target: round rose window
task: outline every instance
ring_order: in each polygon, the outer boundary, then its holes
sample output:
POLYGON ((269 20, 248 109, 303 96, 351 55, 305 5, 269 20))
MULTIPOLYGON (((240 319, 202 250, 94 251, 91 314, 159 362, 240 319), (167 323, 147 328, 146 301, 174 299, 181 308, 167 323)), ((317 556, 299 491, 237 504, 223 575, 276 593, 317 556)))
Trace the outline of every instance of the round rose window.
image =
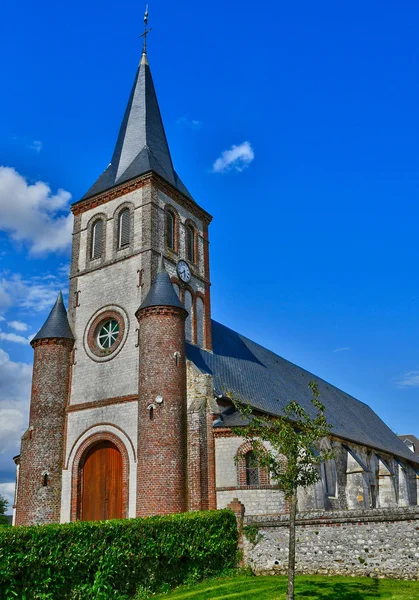
POLYGON ((86 327, 84 338, 84 346, 87 353, 92 359, 98 362, 109 360, 115 357, 124 345, 128 334, 129 320, 124 310, 118 306, 109 305, 99 310, 96 314, 92 316, 86 327))
POLYGON ((116 342, 119 336, 119 330, 120 330, 118 321, 115 319, 107 319, 100 327, 97 336, 97 341, 98 345, 101 349, 106 350, 110 349, 116 342))

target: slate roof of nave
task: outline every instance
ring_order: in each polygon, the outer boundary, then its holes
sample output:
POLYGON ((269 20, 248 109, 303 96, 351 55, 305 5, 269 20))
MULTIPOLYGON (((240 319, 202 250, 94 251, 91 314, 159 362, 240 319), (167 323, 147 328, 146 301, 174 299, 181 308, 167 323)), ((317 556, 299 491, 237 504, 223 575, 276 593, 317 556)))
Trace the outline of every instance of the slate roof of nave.
MULTIPOLYGON (((295 400, 309 412, 313 414, 312 395, 308 385, 311 380, 318 384, 320 399, 326 409, 326 418, 333 428, 331 433, 338 437, 387 452, 415 462, 415 456, 398 437, 378 416, 369 406, 302 368, 290 362, 258 344, 217 322, 212 320, 212 332, 213 352, 209 352, 191 344, 187 344, 187 358, 192 361, 201 372, 212 374, 215 391, 218 395, 233 393, 236 398, 267 414, 280 415, 290 400, 295 400)), ((227 408, 219 427, 233 427, 240 424, 240 418, 237 412, 227 408)))

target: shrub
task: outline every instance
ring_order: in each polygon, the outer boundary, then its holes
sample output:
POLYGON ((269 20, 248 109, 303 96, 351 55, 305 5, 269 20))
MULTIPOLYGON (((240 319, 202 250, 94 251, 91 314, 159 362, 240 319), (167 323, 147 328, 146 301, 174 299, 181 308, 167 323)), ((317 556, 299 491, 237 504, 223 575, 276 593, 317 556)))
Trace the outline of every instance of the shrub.
POLYGON ((160 591, 179 584, 219 574, 224 570, 236 566, 237 554, 237 532, 235 516, 230 510, 195 512, 160 517, 24 527, 2 528, 0 535, 0 598, 6 600, 14 599, 25 600, 91 599, 102 600, 130 598, 138 590, 160 591))

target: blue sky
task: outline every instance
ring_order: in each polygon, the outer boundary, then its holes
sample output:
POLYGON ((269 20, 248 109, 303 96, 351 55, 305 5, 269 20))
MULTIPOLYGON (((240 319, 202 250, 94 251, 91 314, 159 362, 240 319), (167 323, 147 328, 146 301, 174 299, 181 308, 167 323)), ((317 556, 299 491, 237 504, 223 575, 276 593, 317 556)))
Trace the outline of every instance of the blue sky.
MULTIPOLYGON (((150 5, 149 59, 175 167, 199 204, 215 216, 211 228, 212 316, 368 403, 398 433, 419 433, 419 249, 417 244, 419 131, 418 45, 419 5, 415 2, 351 2, 267 2, 259 7, 246 0, 221 3, 158 0, 150 5)), ((133 2, 32 3, 24 1, 3 6, 0 38, 2 47, 0 115, 0 287, 0 493, 11 494, 14 472, 11 457, 18 452, 20 433, 27 423, 32 351, 26 340, 40 328, 60 286, 66 291, 71 223, 67 205, 79 199, 109 162, 140 55, 143 7, 133 2)))

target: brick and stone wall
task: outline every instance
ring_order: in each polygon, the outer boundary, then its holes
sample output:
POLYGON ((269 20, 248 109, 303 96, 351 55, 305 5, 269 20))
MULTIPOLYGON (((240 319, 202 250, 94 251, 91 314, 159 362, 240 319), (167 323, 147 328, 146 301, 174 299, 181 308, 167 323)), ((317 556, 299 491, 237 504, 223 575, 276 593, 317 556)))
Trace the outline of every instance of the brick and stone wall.
MULTIPOLYGON (((336 485, 332 493, 328 492, 323 469, 319 468, 319 481, 306 489, 299 489, 298 494, 299 511, 324 510, 333 511, 417 505, 419 477, 411 465, 397 461, 395 457, 359 444, 334 439, 332 442, 336 475, 336 485)), ((247 485, 241 470, 240 456, 246 440, 234 434, 234 429, 215 429, 217 508, 225 508, 235 497, 245 505, 247 515, 261 515, 281 513, 286 509, 283 495, 272 482, 260 477, 260 486, 247 485)))
MULTIPOLYGON (((297 517, 296 548, 296 566, 298 574, 325 574, 369 576, 419 580, 419 507, 414 507, 340 511, 318 511, 299 513, 297 517)), ((244 516, 244 533, 247 526, 257 525, 261 539, 255 546, 244 535, 243 542, 245 562, 257 574, 286 574, 288 555, 288 515, 265 516, 244 516)))
POLYGON ((214 400, 213 387, 213 381, 210 375, 201 373, 192 362, 187 361, 187 482, 188 510, 205 510, 216 507, 215 494, 215 469, 214 436, 212 425, 213 421, 219 414, 218 406, 214 400))

